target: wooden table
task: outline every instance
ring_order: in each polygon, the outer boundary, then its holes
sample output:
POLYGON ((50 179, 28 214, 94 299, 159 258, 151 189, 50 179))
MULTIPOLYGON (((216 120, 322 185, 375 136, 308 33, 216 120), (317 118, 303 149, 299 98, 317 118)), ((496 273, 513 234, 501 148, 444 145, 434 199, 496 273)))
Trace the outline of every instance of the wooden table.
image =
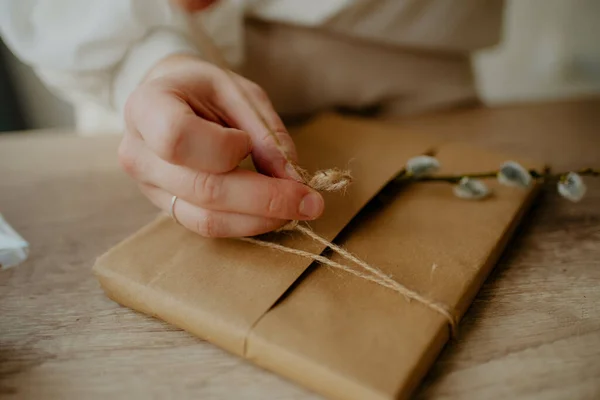
MULTIPOLYGON (((136 185, 121 173, 116 162, 117 135, 86 139, 58 131, 0 135, 0 211, 33 246, 29 260, 19 267, 0 273, 0 397, 43 399, 119 398, 276 399, 317 399, 318 396, 166 324, 118 306, 106 298, 90 271, 94 258, 156 216, 156 211, 138 192, 136 185)), ((417 393, 417 397, 437 399, 576 398, 600 398, 600 179, 588 180, 589 196, 579 204, 568 203, 549 190, 540 200, 463 320, 460 338, 448 346, 417 393)), ((491 110, 469 110, 406 120, 400 124, 408 129, 468 140, 491 148, 546 160, 558 169, 573 169, 586 166, 600 167, 600 100, 540 105, 491 110)))

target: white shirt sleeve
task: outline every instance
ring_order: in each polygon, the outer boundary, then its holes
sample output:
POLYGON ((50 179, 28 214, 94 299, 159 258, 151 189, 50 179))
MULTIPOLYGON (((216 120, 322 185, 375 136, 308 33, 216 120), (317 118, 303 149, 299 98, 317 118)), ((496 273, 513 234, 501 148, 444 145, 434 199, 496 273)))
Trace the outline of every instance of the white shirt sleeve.
POLYGON ((177 53, 197 53, 196 49, 187 39, 182 16, 173 10, 167 0, 112 0, 92 1, 70 0, 0 0, 0 30, 7 45, 22 61, 32 66, 45 83, 63 97, 75 105, 81 102, 92 102, 111 110, 120 111, 127 98, 153 64, 167 55, 177 53))
MULTIPOLYGON (((185 17, 171 6, 170 0, 0 0, 0 32, 6 44, 19 59, 30 66, 49 88, 74 106, 78 129, 85 131, 119 130, 122 126, 120 115, 128 97, 155 63, 170 54, 183 53, 201 54, 189 38, 185 17)), ((220 0, 217 4, 195 17, 196 23, 200 21, 231 64, 237 66, 244 60, 243 19, 246 12, 265 19, 278 20, 312 26, 329 17, 355 0, 311 0, 311 8, 296 0, 220 0)))

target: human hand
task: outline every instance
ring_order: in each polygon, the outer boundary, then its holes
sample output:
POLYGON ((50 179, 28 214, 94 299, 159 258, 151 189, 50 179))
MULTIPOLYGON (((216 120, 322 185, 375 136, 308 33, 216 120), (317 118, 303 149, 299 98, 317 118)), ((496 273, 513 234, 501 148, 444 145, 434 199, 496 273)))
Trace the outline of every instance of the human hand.
MULTIPOLYGON (((317 218, 323 212, 324 202, 319 193, 299 182, 299 178, 290 167, 259 119, 233 85, 226 72, 193 56, 173 55, 159 62, 129 98, 125 107, 126 132, 119 149, 119 159, 124 170, 138 182, 142 191, 155 205, 166 211, 170 210, 172 196, 178 196, 174 211, 178 221, 187 228, 207 237, 235 237, 256 235, 277 229, 290 220, 308 220, 317 218), (250 154, 259 173, 239 168, 239 163, 250 154)), ((243 87, 277 134, 290 159, 296 163, 295 147, 281 120, 273 109, 267 96, 259 86, 236 74, 234 78, 243 87)))

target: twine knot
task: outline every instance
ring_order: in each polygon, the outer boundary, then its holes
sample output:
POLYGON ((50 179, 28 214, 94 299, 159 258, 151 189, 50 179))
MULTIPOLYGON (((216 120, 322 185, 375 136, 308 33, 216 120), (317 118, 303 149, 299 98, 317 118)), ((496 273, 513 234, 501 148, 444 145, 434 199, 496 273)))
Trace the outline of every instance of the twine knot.
MULTIPOLYGON (((344 190, 351 184, 353 179, 349 170, 343 170, 335 168, 317 171, 311 178, 306 170, 294 165, 296 172, 301 176, 304 183, 313 189, 320 191, 334 192, 344 190)), ((297 229, 299 221, 293 219, 277 230, 277 232, 284 231, 289 231, 297 229)))
POLYGON ((323 191, 334 192, 346 189, 352 182, 352 177, 349 170, 343 170, 336 168, 317 171, 308 182, 308 186, 318 191, 323 191))

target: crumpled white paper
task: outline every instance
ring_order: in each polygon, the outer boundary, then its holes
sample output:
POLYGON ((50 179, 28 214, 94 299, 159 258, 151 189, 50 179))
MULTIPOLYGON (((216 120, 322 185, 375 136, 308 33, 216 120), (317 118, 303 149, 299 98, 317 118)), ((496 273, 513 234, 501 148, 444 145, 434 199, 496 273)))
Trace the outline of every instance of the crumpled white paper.
POLYGON ((5 220, 0 213, 0 270, 13 267, 21 263, 27 259, 29 252, 29 245, 5 220))

